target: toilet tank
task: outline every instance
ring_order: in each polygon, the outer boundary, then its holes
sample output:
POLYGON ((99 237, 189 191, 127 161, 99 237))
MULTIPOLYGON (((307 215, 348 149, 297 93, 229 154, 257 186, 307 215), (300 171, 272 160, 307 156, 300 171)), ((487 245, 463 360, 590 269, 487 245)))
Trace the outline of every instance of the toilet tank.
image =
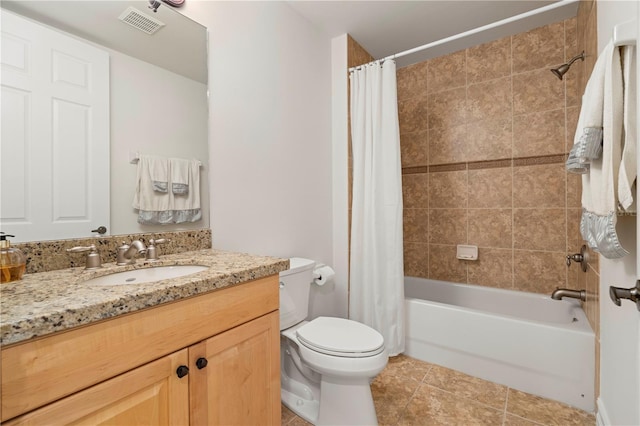
POLYGON ((313 260, 298 258, 290 258, 290 269, 279 273, 280 284, 280 331, 288 328, 306 319, 308 314, 309 296, 310 288, 313 278, 312 274, 315 264, 313 260))

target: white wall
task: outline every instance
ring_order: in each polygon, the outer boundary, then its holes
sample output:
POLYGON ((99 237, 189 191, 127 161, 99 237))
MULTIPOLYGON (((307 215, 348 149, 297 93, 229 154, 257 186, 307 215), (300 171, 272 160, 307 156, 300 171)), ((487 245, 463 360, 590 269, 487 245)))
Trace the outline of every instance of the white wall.
MULTIPOLYGON (((622 244, 631 254, 621 259, 609 260, 600 255, 600 339, 601 343, 600 362, 600 396, 598 401, 599 421, 605 424, 637 424, 640 419, 640 410, 637 405, 640 394, 640 342, 638 338, 640 319, 634 305, 630 301, 624 300, 621 307, 614 306, 609 297, 609 285, 628 288, 634 286, 637 275, 636 265, 637 257, 636 217, 619 217, 616 229, 622 244)), ((611 39, 614 26, 638 17, 638 1, 597 1, 598 35, 598 53, 600 53, 611 39)))
MULTIPOLYGON (((332 175, 331 104, 331 40, 298 14, 284 2, 217 2, 189 1, 180 11, 209 29, 210 145, 211 182, 211 219, 214 248, 284 257, 304 257, 332 265, 332 175)), ((333 315, 335 307, 347 296, 341 292, 324 289, 323 293, 314 295, 312 311, 333 315)))
POLYGON ((110 50, 110 70, 111 174, 110 178, 111 206, 110 234, 120 234, 201 228, 209 228, 208 133, 207 87, 203 84, 126 55, 110 50), (201 190, 202 220, 193 223, 162 225, 141 225, 137 223, 137 212, 131 207, 136 181, 136 166, 129 162, 129 151, 161 156, 184 158, 198 158, 203 164, 201 171, 201 190))
POLYGON ((348 65, 348 57, 347 48, 348 44, 347 35, 345 34, 332 39, 332 113, 333 167, 333 266, 336 272, 336 285, 343 296, 336 307, 339 316, 347 317, 348 313, 349 236, 348 198, 349 194, 348 185, 348 81, 347 71, 348 65))

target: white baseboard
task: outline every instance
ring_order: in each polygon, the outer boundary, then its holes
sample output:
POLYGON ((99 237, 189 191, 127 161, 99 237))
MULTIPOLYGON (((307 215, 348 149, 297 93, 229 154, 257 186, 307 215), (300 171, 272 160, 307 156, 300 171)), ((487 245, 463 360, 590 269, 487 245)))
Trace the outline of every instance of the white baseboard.
POLYGON ((607 426, 611 425, 611 422, 603 402, 601 398, 598 398, 596 402, 597 407, 596 418, 596 425, 599 426, 607 426))

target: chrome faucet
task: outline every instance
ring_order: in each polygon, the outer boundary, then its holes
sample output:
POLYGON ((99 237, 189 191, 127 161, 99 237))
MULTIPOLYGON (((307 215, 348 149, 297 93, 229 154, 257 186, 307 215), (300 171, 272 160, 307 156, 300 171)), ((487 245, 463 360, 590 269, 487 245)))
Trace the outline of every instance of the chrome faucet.
POLYGON ((117 248, 117 260, 116 264, 121 266, 135 264, 137 254, 143 254, 146 252, 146 248, 144 244, 139 240, 134 240, 129 246, 123 241, 123 245, 117 248))
POLYGON ((558 288, 552 293, 551 298, 555 300, 560 300, 564 297, 579 299, 586 302, 586 290, 578 290, 564 289, 558 288))

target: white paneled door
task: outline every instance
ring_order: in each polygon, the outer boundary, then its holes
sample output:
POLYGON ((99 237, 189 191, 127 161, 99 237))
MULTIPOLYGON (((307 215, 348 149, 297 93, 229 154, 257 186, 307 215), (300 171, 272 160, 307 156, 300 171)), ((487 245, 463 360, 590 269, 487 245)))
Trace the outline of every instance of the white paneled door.
POLYGON ((9 12, 1 10, 1 131, 0 164, 0 231, 16 235, 15 241, 45 240, 92 236, 91 230, 103 225, 108 226, 109 214, 109 57, 107 52, 81 41, 9 12))
MULTIPOLYGON (((640 276, 640 224, 637 217, 620 217, 617 226, 618 232, 622 245, 630 251, 629 255, 621 259, 608 260, 601 257, 600 270, 601 274, 600 293, 600 367, 601 371, 598 407, 598 425, 635 426, 640 425, 640 310, 634 301, 622 298, 618 307, 612 300, 609 293, 611 286, 627 290, 634 288, 640 276)), ((621 2, 617 4, 605 2, 598 10, 598 19, 611 15, 615 17, 614 22, 625 23, 630 16, 636 15, 636 34, 640 34, 640 8, 637 4, 621 2)), ((636 122, 640 122, 640 99, 636 99, 638 115, 636 122)), ((618 294, 622 297, 630 297, 629 292, 622 291, 618 294)), ((636 74, 640 82, 640 68, 636 74)), ((636 200, 640 200, 640 191, 638 191, 636 200)))

